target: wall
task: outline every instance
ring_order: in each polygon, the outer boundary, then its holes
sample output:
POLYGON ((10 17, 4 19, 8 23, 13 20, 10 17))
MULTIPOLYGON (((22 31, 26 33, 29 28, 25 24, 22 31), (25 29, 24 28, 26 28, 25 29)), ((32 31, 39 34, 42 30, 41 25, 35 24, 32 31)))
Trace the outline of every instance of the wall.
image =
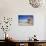
MULTIPOLYGON (((28 37, 32 37, 35 33, 37 35, 37 39, 42 40, 46 39, 45 38, 44 34, 45 36, 44 32, 45 33, 44 29, 45 30, 44 26, 45 28, 45 20, 44 22, 46 13, 44 12, 46 12, 46 8, 44 8, 45 6, 37 8, 35 8, 31 7, 28 0, 0 0, 0 17, 6 16, 7 17, 13 17, 13 20, 12 25, 10 31, 7 32, 11 35, 13 35, 9 37, 13 37, 15 39, 16 37, 16 40, 26 40, 30 38, 28 37), (18 26, 18 15, 33 15, 34 17, 34 25, 32 26, 18 26)), ((0 36, 0 40, 1 39, 4 37, 0 36)), ((2 33, 2 31, 0 32, 2 33)), ((3 34, 1 34, 1 35, 2 35, 3 34)))

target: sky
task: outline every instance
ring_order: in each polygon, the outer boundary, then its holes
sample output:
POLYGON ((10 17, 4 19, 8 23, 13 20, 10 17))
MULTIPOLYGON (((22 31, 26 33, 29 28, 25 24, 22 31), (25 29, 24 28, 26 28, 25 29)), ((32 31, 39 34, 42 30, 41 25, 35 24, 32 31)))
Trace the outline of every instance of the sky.
POLYGON ((18 18, 20 20, 28 19, 30 17, 34 17, 31 15, 19 15, 18 18))

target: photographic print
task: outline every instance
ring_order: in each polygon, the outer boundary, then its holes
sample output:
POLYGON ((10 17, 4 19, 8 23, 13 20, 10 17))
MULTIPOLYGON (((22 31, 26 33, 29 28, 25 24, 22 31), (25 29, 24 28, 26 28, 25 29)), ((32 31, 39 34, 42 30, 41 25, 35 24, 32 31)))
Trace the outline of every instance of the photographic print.
POLYGON ((33 24, 33 15, 19 15, 18 18, 18 24, 21 26, 32 26, 33 24))

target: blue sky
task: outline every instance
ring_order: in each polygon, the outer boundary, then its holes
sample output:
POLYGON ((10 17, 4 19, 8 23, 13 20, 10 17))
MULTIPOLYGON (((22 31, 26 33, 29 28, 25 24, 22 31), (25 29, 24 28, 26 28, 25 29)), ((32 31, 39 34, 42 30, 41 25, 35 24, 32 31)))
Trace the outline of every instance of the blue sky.
POLYGON ((29 17, 34 17, 31 15, 20 15, 19 14, 18 19, 20 20, 24 19, 23 20, 28 18, 29 17))

